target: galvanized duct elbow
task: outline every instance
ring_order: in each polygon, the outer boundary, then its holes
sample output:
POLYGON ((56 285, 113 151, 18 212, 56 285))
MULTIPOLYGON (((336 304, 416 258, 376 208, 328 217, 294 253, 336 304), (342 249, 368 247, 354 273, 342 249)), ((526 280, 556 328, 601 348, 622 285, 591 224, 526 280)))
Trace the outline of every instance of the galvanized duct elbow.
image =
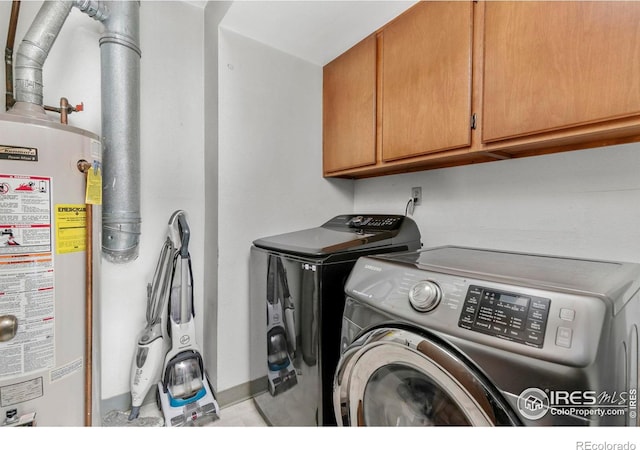
POLYGON ((15 96, 16 102, 23 102, 43 106, 43 99, 42 67, 57 37, 74 4, 74 1, 59 1, 53 2, 45 1, 36 16, 17 51, 15 61, 15 96))
POLYGON ((139 1, 113 1, 105 2, 88 0, 44 2, 21 44, 16 55, 15 73, 16 87, 16 105, 20 110, 44 114, 43 99, 42 68, 49 52, 73 6, 105 25, 105 31, 100 40, 101 56, 101 78, 103 171, 102 250, 107 260, 117 263, 125 263, 137 258, 140 232, 140 132, 140 88, 139 1), (35 105, 36 111, 24 105, 35 105))
POLYGON ((103 165, 102 250, 106 259, 115 263, 124 263, 137 259, 141 224, 140 207, 140 66, 141 52, 139 46, 139 11, 140 3, 136 1, 109 1, 109 15, 103 22, 107 30, 100 39, 101 57, 101 80, 103 165))
POLYGON ((101 1, 85 0, 75 0, 74 5, 75 6, 90 17, 98 21, 102 22, 107 19, 108 15, 108 9, 105 2, 101 1))

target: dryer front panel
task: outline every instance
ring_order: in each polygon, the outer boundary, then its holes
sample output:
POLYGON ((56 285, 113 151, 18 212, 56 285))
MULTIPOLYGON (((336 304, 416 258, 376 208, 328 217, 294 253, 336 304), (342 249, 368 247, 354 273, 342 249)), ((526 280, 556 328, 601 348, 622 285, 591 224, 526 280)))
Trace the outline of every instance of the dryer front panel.
POLYGON ((381 328, 370 331, 354 342, 344 354, 337 371, 334 387, 334 409, 339 426, 438 426, 442 425, 475 426, 515 425, 517 420, 504 401, 482 376, 455 354, 440 344, 416 333, 396 328, 381 328))

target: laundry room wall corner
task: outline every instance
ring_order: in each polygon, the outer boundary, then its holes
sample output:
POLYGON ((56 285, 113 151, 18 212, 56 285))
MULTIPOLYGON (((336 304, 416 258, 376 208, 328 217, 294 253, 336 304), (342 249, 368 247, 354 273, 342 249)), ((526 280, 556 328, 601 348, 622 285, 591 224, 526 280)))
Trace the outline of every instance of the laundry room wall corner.
POLYGON ((322 67, 275 49, 225 28, 224 19, 220 28, 219 58, 219 216, 218 327, 218 389, 222 392, 250 381, 249 295, 248 291, 249 255, 253 240, 262 237, 315 226, 333 215, 353 211, 353 182, 346 180, 336 183, 326 181, 322 176, 322 67))
POLYGON ((222 1, 209 2, 204 10, 204 73, 205 83, 204 88, 205 102, 204 106, 205 172, 204 182, 205 194, 204 213, 205 222, 204 261, 205 267, 204 290, 203 349, 206 369, 214 389, 218 388, 218 334, 218 247, 219 243, 218 236, 218 177, 219 106, 218 54, 219 38, 219 24, 226 13, 232 2, 222 1))

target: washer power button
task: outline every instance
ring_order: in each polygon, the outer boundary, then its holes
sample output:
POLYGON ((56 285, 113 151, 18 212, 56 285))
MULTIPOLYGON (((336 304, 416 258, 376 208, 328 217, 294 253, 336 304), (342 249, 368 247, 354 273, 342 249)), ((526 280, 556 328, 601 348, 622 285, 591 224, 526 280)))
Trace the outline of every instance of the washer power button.
POLYGON ((558 327, 556 337, 556 345, 562 347, 571 348, 572 342, 572 329, 565 327, 558 327))

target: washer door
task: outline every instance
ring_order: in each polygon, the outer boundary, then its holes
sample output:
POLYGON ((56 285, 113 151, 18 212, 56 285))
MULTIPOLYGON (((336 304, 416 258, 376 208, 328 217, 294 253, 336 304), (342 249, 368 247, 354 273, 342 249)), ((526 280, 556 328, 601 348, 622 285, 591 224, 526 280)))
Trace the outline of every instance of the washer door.
POLYGON ((396 328, 380 328, 367 333, 352 344, 344 353, 339 363, 334 383, 334 410, 338 424, 344 426, 479 426, 512 425, 516 423, 504 404, 476 371, 444 346, 419 334, 396 328))

